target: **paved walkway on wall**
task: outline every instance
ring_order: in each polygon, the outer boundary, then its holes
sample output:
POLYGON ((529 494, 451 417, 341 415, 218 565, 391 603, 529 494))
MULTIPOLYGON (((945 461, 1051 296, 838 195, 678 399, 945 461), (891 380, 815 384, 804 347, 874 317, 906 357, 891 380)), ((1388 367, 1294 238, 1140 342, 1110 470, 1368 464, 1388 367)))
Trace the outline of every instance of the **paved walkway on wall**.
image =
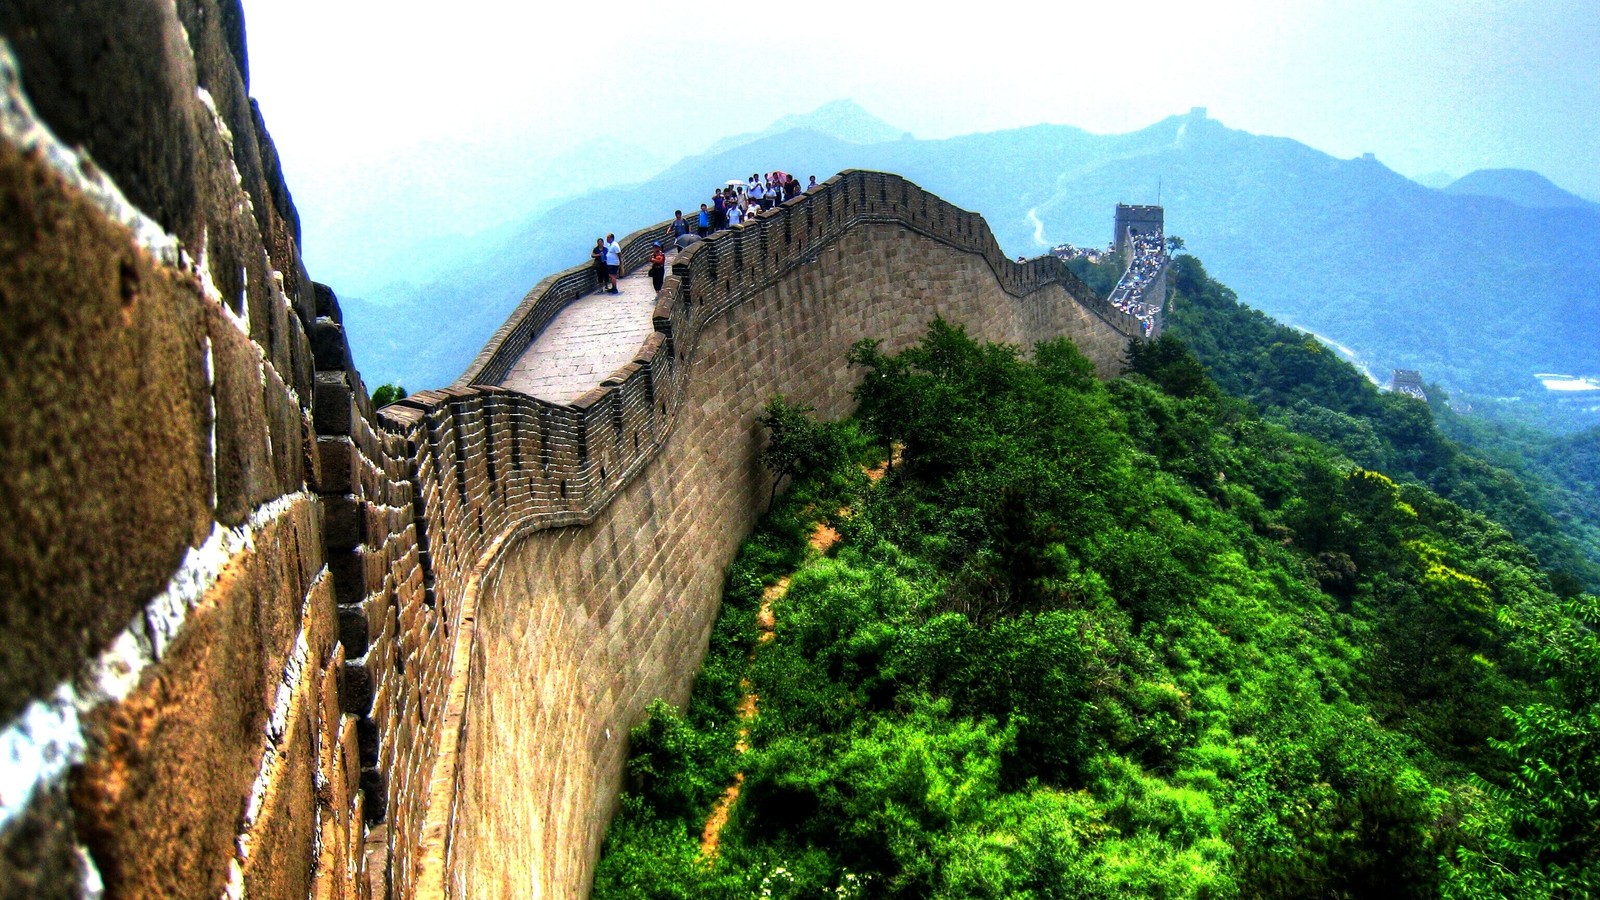
POLYGON ((638 350, 653 330, 652 316, 657 296, 645 265, 619 280, 620 294, 594 293, 578 299, 565 307, 518 359, 501 384, 553 403, 569 403, 633 360, 638 350))

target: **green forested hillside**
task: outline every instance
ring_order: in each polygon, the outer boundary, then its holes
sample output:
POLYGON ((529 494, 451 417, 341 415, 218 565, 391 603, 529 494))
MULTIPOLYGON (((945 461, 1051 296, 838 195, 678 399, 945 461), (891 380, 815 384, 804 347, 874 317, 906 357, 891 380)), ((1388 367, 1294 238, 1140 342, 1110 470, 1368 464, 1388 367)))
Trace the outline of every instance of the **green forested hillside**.
POLYGON ((1182 340, 1226 393, 1248 399, 1281 424, 1333 446, 1357 464, 1425 484, 1447 498, 1502 523, 1551 570, 1592 590, 1600 590, 1600 505, 1596 503, 1594 453, 1583 452, 1593 446, 1594 432, 1565 437, 1533 436, 1514 454, 1504 428, 1465 423, 1441 401, 1433 407, 1403 395, 1383 392, 1317 340, 1238 303, 1232 290, 1209 278, 1198 258, 1183 254, 1173 260, 1170 279, 1177 297, 1168 319, 1168 333, 1182 340), (1501 455, 1471 450, 1446 437, 1434 421, 1439 415, 1453 432, 1481 446, 1494 446, 1490 435, 1501 433, 1501 455))
MULTIPOLYGON (((891 358, 864 344, 851 360, 865 369, 858 418, 842 426, 780 429, 783 456, 798 479, 732 565, 707 659, 687 711, 660 705, 634 734, 627 789, 596 874, 595 897, 885 897, 1582 896, 1600 889, 1600 639, 1600 607, 1592 596, 1559 597, 1537 560, 1501 526, 1413 482, 1379 472, 1226 394, 1177 339, 1134 353, 1134 375, 1104 384, 1069 344, 1042 344, 1027 362, 1012 348, 980 345, 938 322, 921 345, 891 358), (875 483, 853 463, 826 465, 842 442, 869 456, 902 447, 899 463, 875 483), (703 852, 707 821, 727 813, 714 852, 703 852), (819 520, 838 530, 839 542, 812 541, 819 520)), ((1369 451, 1408 463, 1427 451, 1373 431, 1369 451)))
POLYGON ((1543 430, 1489 417, 1458 414, 1448 403, 1433 402, 1433 410, 1439 430, 1500 467, 1519 474, 1545 508, 1572 534, 1580 536, 1592 559, 1600 540, 1595 536, 1600 530, 1600 426, 1568 434, 1551 434, 1543 430))

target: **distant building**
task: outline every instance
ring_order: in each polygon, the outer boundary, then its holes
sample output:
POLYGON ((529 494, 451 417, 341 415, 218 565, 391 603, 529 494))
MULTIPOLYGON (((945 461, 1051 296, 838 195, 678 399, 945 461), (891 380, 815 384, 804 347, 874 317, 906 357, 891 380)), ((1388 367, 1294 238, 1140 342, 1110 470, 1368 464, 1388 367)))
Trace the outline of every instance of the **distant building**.
POLYGON ((1423 385, 1422 377, 1419 371, 1413 370, 1397 370, 1393 370, 1390 388, 1391 392, 1405 394, 1426 401, 1427 397, 1423 385))
POLYGON ((1137 205, 1117 204, 1115 211, 1113 249, 1119 252, 1124 252, 1130 229, 1140 234, 1164 233, 1164 208, 1157 205, 1137 205))

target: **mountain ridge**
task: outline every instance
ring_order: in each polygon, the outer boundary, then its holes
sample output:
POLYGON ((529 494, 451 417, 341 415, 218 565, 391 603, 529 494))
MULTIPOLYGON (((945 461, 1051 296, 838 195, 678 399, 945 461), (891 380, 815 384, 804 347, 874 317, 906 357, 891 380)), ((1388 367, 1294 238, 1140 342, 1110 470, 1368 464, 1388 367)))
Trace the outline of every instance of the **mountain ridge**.
POLYGON ((596 234, 625 231, 690 210, 727 178, 777 168, 821 176, 849 167, 893 171, 986 218, 1008 255, 1035 254, 1058 242, 1099 247, 1110 240, 1111 209, 1117 202, 1164 203, 1169 233, 1181 235, 1253 306, 1353 347, 1376 371, 1407 367, 1463 395, 1541 400, 1534 371, 1600 373, 1600 349, 1571 338, 1600 324, 1600 263, 1588 249, 1600 240, 1600 219, 1584 208, 1528 209, 1499 199, 1427 189, 1370 158, 1338 159, 1290 138, 1253 135, 1191 111, 1124 134, 1098 135, 1067 125, 1045 125, 934 140, 911 139, 859 145, 806 129, 790 130, 713 154, 684 158, 645 183, 588 194, 521 221, 488 256, 492 261, 414 292, 416 314, 447 308, 453 331, 410 336, 384 335, 355 303, 349 316, 358 347, 407 346, 405 361, 380 352, 362 361, 379 380, 405 379, 414 388, 451 381, 528 288, 546 274, 579 262, 596 234))
POLYGON ((1600 212, 1600 206, 1560 187, 1538 172, 1522 169, 1503 168, 1476 170, 1442 188, 1447 193, 1459 195, 1494 197, 1529 208, 1577 208, 1600 212))
POLYGON ((894 127, 866 110, 853 100, 846 98, 828 102, 808 113, 784 115, 764 129, 721 138, 697 155, 716 155, 759 140, 796 130, 806 130, 826 135, 851 144, 872 144, 912 137, 911 133, 894 127))

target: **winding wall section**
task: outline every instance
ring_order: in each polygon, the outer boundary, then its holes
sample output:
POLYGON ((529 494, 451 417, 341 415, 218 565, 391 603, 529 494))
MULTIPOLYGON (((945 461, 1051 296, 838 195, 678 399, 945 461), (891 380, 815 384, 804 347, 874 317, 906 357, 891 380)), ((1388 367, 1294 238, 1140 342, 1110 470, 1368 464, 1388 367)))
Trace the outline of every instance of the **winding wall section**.
MULTIPOLYGON (((242 16, 236 0, 109 0, 93 10, 41 0, 0 5, 0 300, 6 357, 0 368, 0 504, 13 527, 0 532, 0 557, 13 589, 0 600, 5 627, 0 768, 0 894, 76 896, 102 883, 113 896, 582 895, 619 780, 624 735, 650 697, 684 698, 704 649, 724 566, 760 508, 768 482, 757 461, 756 408, 780 391, 838 415, 850 405, 844 351, 860 336, 904 347, 939 313, 986 339, 1018 343, 1068 335, 1109 375, 1138 324, 1090 295, 1058 260, 1006 261, 983 221, 892 175, 851 171, 755 222, 707 241, 677 260, 636 359, 571 404, 548 404, 493 383, 592 275, 576 268, 537 285, 457 384, 375 412, 351 363, 334 294, 309 280, 298 257, 298 224, 260 116, 247 95, 242 16)), ((635 262, 661 225, 629 237, 625 258, 635 262)))
MULTIPOLYGON (((801 398, 829 416, 848 412, 853 376, 842 364, 850 344, 867 336, 898 350, 920 337, 936 314, 960 323, 984 339, 1026 346, 1050 337, 1069 337, 1108 375, 1139 324, 1095 297, 1053 256, 1019 264, 1006 260, 980 216, 954 207, 896 175, 849 171, 749 224, 714 236, 678 260, 658 300, 655 333, 632 362, 568 408, 470 383, 499 377, 538 333, 525 319, 548 322, 550 292, 582 293, 579 268, 536 287, 454 389, 384 410, 399 424, 425 416, 428 407, 480 398, 492 421, 527 423, 488 435, 481 475, 468 468, 469 495, 485 509, 477 570, 463 595, 447 721, 457 737, 445 737, 422 856, 456 887, 492 884, 495 873, 525 874, 529 884, 503 883, 507 895, 582 893, 612 803, 622 762, 622 736, 654 696, 683 700, 706 644, 724 567, 760 509, 770 482, 759 464, 758 408, 775 392, 801 398)), ((628 250, 640 252, 666 223, 630 236, 628 250)), ((424 486, 420 496, 460 499, 424 486)))

